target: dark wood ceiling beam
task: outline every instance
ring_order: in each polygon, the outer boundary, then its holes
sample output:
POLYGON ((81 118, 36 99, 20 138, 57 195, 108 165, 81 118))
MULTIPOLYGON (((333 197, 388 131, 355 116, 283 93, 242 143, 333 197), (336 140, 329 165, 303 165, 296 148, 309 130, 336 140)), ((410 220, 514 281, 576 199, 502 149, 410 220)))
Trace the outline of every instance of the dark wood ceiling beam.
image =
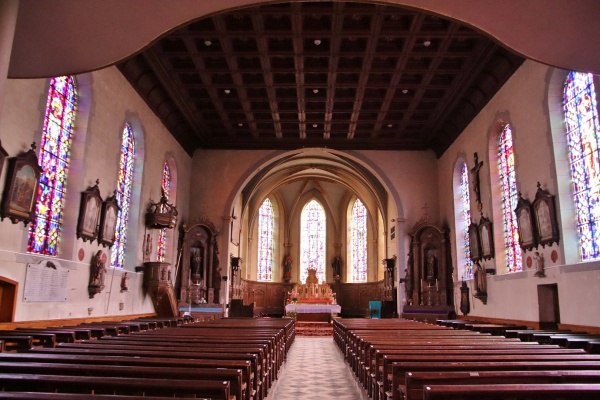
MULTIPOLYGON (((396 135, 399 136, 405 130, 407 125, 411 122, 411 118, 414 114, 416 108, 419 104, 425 92, 429 87, 428 85, 438 68, 443 59, 444 55, 447 54, 448 49, 452 41, 453 34, 460 28, 456 23, 451 23, 445 37, 438 48, 437 53, 430 64, 427 72, 423 77, 420 86, 414 94, 408 111, 404 115, 398 131, 396 135)), ((430 133, 424 132, 428 136, 423 138, 426 144, 429 140, 430 133)))
POLYGON ((228 135, 232 137, 234 136, 233 130, 222 103, 219 98, 218 92, 216 87, 212 86, 212 78, 206 71, 204 60, 198 53, 194 42, 189 38, 184 38, 183 41, 189 54, 189 56, 197 69, 197 72, 200 77, 219 116, 228 135))
POLYGON ((256 33, 256 38, 261 66, 263 70, 263 77, 265 81, 267 94, 271 112, 276 138, 280 140, 283 136, 278 108, 277 98, 274 86, 274 81, 269 56, 268 45, 266 37, 264 34, 264 23, 262 15, 257 14, 253 14, 252 17, 253 28, 256 33))
MULTIPOLYGON (((221 38, 220 43, 224 53, 226 61, 228 65, 240 102, 246 118, 246 122, 250 128, 253 137, 258 137, 259 135, 257 126, 249 103, 247 94, 241 74, 238 67, 237 59, 234 54, 233 47, 230 38, 224 39, 222 34, 226 32, 226 26, 222 16, 215 16, 213 19, 216 30, 221 38)), ((244 122, 238 121, 238 124, 244 122)))
POLYGON ((356 93, 353 112, 351 116, 349 130, 347 138, 349 139, 353 139, 360 114, 365 91, 371 69, 371 65, 376 51, 379 34, 382 28, 384 17, 383 11, 386 8, 382 6, 376 6, 376 12, 371 23, 371 34, 369 38, 364 56, 362 68, 356 93))
MULTIPOLYGON (((424 20, 424 15, 418 15, 413 20, 410 31, 410 36, 408 40, 404 42, 402 50, 398 59, 385 96, 371 135, 373 137, 377 137, 382 128, 384 122, 399 85, 401 79, 411 54, 410 49, 412 49, 416 41, 416 34, 419 32, 424 20)), ((404 85, 401 90, 415 90, 419 85, 412 85, 415 87, 410 87, 411 85, 404 85)), ((397 130, 400 127, 396 126, 397 130)))
POLYGON ((292 11, 292 23, 294 63, 295 67, 295 74, 298 117, 298 126, 300 139, 306 139, 306 117, 305 94, 304 69, 304 59, 302 55, 304 50, 302 32, 302 26, 301 3, 295 3, 291 5, 292 11))
POLYGON ((339 3, 333 4, 333 11, 330 44, 330 48, 327 83, 327 88, 325 108, 323 137, 327 140, 331 138, 331 124, 333 116, 336 83, 339 60, 339 55, 341 44, 341 33, 343 26, 343 17, 344 3, 339 3))
POLYGON ((143 58, 149 65, 157 78, 176 106, 180 109, 182 114, 189 124, 195 135, 205 143, 209 142, 209 138, 204 133, 201 128, 204 127, 203 122, 198 118, 198 114, 191 108, 186 95, 180 88, 184 87, 175 74, 169 73, 164 64, 164 58, 157 54, 156 49, 152 47, 143 53, 143 58), (175 86, 173 83, 174 81, 178 83, 175 86))

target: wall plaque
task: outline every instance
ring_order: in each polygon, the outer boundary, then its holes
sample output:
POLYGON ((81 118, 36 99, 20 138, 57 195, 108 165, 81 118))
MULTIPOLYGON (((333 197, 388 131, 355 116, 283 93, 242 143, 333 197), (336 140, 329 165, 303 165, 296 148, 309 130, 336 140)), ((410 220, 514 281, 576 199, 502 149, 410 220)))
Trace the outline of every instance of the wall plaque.
POLYGON ((67 301, 67 292, 69 269, 61 267, 56 261, 43 261, 38 264, 27 264, 27 268, 23 298, 23 302, 63 302, 67 301))

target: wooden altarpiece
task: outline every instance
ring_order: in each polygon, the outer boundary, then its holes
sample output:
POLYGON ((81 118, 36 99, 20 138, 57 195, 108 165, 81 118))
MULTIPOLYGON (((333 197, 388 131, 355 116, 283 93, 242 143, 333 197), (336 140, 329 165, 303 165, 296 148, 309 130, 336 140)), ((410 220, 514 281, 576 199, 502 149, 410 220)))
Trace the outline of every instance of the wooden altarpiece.
POLYGON ((217 242, 217 236, 219 232, 212 223, 204 216, 189 225, 183 225, 183 239, 181 261, 180 288, 180 296, 179 305, 180 309, 213 307, 222 308, 219 304, 221 281, 221 269, 219 265, 219 252, 217 242))
POLYGON ((403 317, 410 319, 434 320, 438 318, 448 318, 454 313, 453 298, 452 266, 451 261, 449 230, 439 226, 425 216, 414 226, 410 234, 411 238, 410 251, 406 272, 405 284, 407 301, 403 309, 403 317))

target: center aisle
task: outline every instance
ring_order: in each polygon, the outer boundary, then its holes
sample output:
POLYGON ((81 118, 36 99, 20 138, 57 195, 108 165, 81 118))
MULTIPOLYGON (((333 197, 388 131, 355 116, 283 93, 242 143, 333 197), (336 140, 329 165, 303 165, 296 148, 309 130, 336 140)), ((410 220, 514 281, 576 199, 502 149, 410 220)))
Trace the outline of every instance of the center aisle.
POLYGON ((266 400, 325 400, 329 399, 362 400, 367 398, 356 381, 351 370, 344 360, 343 356, 330 337, 300 337, 296 336, 295 340, 288 354, 279 378, 272 388, 266 400))

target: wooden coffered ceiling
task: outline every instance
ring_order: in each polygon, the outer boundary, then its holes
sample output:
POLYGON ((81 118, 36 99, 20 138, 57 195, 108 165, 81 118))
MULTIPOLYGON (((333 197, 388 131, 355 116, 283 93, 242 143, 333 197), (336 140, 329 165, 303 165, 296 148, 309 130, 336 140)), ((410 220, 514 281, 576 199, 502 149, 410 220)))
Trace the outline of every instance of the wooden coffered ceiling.
POLYGON ((197 148, 220 149, 291 149, 305 147, 326 147, 343 150, 360 149, 413 150, 430 149, 440 156, 521 64, 524 58, 510 52, 485 35, 452 20, 406 8, 352 2, 296 2, 241 9, 196 20, 168 33, 134 56, 118 64, 119 69, 190 155, 197 148))

